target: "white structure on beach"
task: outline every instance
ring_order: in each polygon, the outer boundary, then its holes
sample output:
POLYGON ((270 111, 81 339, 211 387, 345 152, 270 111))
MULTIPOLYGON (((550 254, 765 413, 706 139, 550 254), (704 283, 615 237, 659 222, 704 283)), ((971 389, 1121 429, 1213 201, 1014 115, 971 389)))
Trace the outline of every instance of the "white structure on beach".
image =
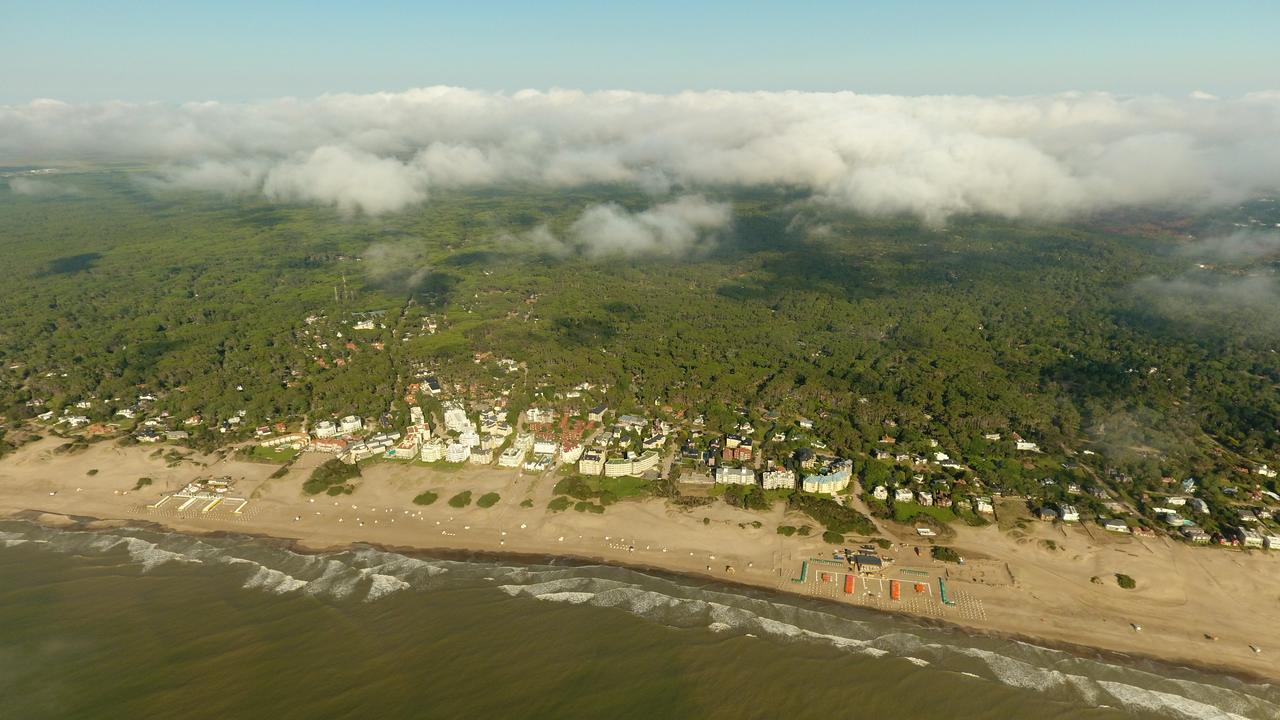
POLYGON ((715 481, 717 484, 736 485, 754 485, 756 481, 754 470, 750 468, 740 468, 718 467, 715 471, 715 481))
POLYGON ((805 476, 801 482, 803 492, 833 495, 847 488, 850 482, 852 473, 852 464, 848 461, 839 461, 834 463, 823 472, 805 476))
POLYGON ((446 447, 444 459, 448 462, 458 463, 467 461, 471 455, 471 447, 463 443, 453 442, 446 447))
POLYGON ((525 455, 525 450, 513 446, 503 451, 497 460, 500 467, 518 468, 523 460, 525 455))
POLYGON ((438 439, 431 439, 422 445, 420 452, 420 457, 423 462, 436 462, 444 459, 446 449, 444 443, 438 439))
POLYGON ((343 434, 351 434, 360 432, 364 429, 362 421, 359 417, 352 415, 348 415, 341 419, 339 425, 339 431, 343 434))
POLYGON ((762 474, 762 486, 764 490, 787 489, 794 489, 796 484, 796 475, 793 471, 786 469, 776 470, 767 471, 762 474))
POLYGON ((584 452, 578 464, 578 469, 580 474, 591 476, 599 475, 603 471, 607 458, 607 454, 600 450, 595 449, 584 452))
POLYGON ((658 466, 660 458, 659 453, 651 451, 637 457, 631 457, 624 459, 617 459, 606 462, 604 468, 605 475, 609 477, 616 477, 630 475, 639 476, 658 466))

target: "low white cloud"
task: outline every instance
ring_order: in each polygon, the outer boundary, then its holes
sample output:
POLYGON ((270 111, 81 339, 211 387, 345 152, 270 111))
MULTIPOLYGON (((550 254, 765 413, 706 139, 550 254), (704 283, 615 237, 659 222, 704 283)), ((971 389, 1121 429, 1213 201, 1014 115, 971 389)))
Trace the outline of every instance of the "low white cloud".
POLYGON ((1207 272, 1195 273, 1169 279, 1150 277, 1134 284, 1135 293, 1144 310, 1179 324, 1188 332, 1230 329, 1248 335, 1280 336, 1280 318, 1274 310, 1280 306, 1280 280, 1269 271, 1240 276, 1223 276, 1207 272))
POLYGON ((361 257, 365 271, 374 284, 400 291, 416 290, 430 275, 433 269, 423 259, 419 246, 406 242, 395 243, 389 242, 377 242, 370 245, 361 257))
POLYGON ((1212 236, 1197 241, 1186 246, 1182 250, 1183 254, 1200 259, 1233 262, 1247 262, 1280 255, 1280 230, 1244 229, 1229 234, 1212 236))
POLYGON ((367 152, 326 145, 306 155, 282 162, 268 172, 263 183, 263 192, 271 200, 287 202, 310 202, 335 206, 345 212, 361 211, 372 214, 401 210, 426 198, 425 179, 421 170, 391 158, 377 156, 367 152))
POLYGON ((432 86, 398 93, 342 94, 241 104, 210 102, 179 105, 114 103, 76 105, 47 100, 0 108, 0 162, 136 159, 171 166, 160 178, 176 186, 227 192, 260 192, 280 201, 325 203, 353 212, 392 212, 425 200, 432 188, 484 186, 512 182, 552 187, 624 182, 655 194, 722 187, 781 186, 806 190, 821 201, 867 213, 911 213, 937 223, 954 214, 984 213, 1013 218, 1058 218, 1133 205, 1209 206, 1280 188, 1280 92, 1262 92, 1232 99, 1200 94, 1178 98, 1076 93, 1037 97, 886 96, 849 93, 766 93, 692 92, 666 96, 630 92, 524 91, 511 94, 432 86))
POLYGON ((34 197, 59 197, 80 195, 83 191, 77 186, 67 182, 21 177, 14 177, 9 179, 8 184, 11 191, 19 195, 34 197))
POLYGON ((142 182, 147 187, 158 190, 185 190, 211 192, 229 196, 242 195, 261 192, 263 180, 269 167, 264 163, 247 160, 231 161, 205 160, 196 164, 170 167, 154 176, 144 178, 142 182))
POLYGON ((571 224, 563 238, 557 236, 545 226, 540 226, 525 235, 524 239, 543 251, 561 255, 575 253, 593 257, 622 256, 666 256, 683 255, 708 248, 731 223, 732 213, 728 203, 711 202, 701 196, 689 195, 633 213, 614 203, 595 205, 588 208, 571 224))

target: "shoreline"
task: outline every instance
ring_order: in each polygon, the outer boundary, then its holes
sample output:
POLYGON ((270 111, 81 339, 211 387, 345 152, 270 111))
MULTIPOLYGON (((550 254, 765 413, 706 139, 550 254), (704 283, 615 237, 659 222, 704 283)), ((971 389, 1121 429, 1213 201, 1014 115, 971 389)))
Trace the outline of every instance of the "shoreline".
MULTIPOLYGON (((967 558, 962 566, 928 559, 928 546, 907 527, 880 522, 880 534, 894 543, 884 552, 900 569, 945 578, 948 588, 977 612, 906 597, 901 604, 837 593, 833 583, 792 584, 802 559, 829 557, 833 547, 814 537, 784 537, 774 532, 777 525, 817 524, 779 506, 768 512, 752 512, 719 504, 691 509, 676 508, 659 499, 622 500, 602 514, 547 511, 557 475, 528 476, 492 467, 469 467, 443 472, 424 467, 381 463, 366 467, 357 492, 337 498, 301 495, 301 481, 324 456, 303 456, 283 478, 269 478, 277 465, 193 455, 178 465, 153 456, 155 448, 124 448, 101 442, 73 455, 55 453, 56 438, 26 446, 0 461, 0 515, 48 526, 100 530, 127 525, 195 536, 244 536, 277 543, 301 553, 318 554, 359 546, 438 559, 510 560, 527 564, 607 565, 651 573, 874 611, 933 627, 1064 651, 1079 657, 1204 672, 1248 682, 1280 683, 1280 669, 1264 654, 1280 647, 1280 629, 1269 623, 1280 595, 1280 558, 1266 554, 1191 547, 1161 539, 1119 538, 1082 528, 1033 523, 1019 530, 957 527, 946 543, 967 558), (232 476, 237 493, 250 499, 245 513, 181 511, 171 503, 158 511, 147 506, 196 477, 232 476), (449 507, 444 499, 463 490, 500 493, 502 500, 490 509, 449 507), (1138 590, 1120 590, 1109 574, 1122 571, 1139 578, 1138 590), (440 500, 429 506, 414 506, 411 498, 427 489, 440 492, 440 500), (153 478, 155 485, 138 490, 135 482, 142 476, 153 478), (1247 650, 1254 643, 1265 649, 1262 655, 1247 650)), ((862 541, 849 536, 845 544, 853 548, 862 541)))
MULTIPOLYGON (((670 580, 699 580, 731 588, 775 595, 782 599, 808 601, 823 607, 851 607, 836 600, 690 571, 681 571, 658 565, 630 563, 599 557, 589 557, 572 554, 550 554, 476 548, 401 546, 359 541, 312 547, 301 538, 227 530, 191 531, 176 529, 161 522, 76 516, 48 510, 27 509, 3 515, 2 519, 28 522, 52 529, 82 532, 109 532, 114 529, 131 528, 203 538, 243 537, 274 544, 302 555, 321 555, 365 548, 421 559, 482 563, 509 561, 517 564, 574 567, 609 566, 653 575, 670 580), (64 518, 71 522, 61 523, 45 522, 50 517, 64 518)), ((1084 659, 1129 666, 1144 663, 1170 669, 1222 676, 1247 684, 1274 684, 1277 678, 1227 665, 1176 663, 1153 655, 1110 650, 1094 646, 994 629, 982 629, 942 619, 926 617, 900 609, 854 606, 853 611, 911 621, 927 628, 977 637, 1023 643, 1050 650, 1064 652, 1084 659)))

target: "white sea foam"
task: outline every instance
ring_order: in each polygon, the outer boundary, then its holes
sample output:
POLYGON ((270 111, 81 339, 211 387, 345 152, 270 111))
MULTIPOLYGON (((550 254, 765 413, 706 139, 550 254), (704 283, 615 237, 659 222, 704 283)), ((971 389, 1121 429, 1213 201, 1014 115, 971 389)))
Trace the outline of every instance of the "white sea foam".
POLYGON ((395 576, 371 572, 367 575, 371 582, 365 600, 372 601, 403 590, 409 589, 411 585, 407 582, 395 576))
POLYGON ((560 602, 572 604, 582 604, 590 602, 597 597, 595 593, 585 592, 576 592, 567 591, 563 592, 555 592, 545 593, 534 596, 538 600, 554 602, 560 602))
POLYGON ((904 659, 918 666, 923 667, 930 665, 929 661, 919 658, 911 656, 903 656, 903 660, 904 659))
MULTIPOLYGON (((1112 681, 1098 681, 1098 684, 1128 708, 1169 714, 1174 717, 1189 720, 1250 720, 1249 716, 1242 715, 1227 711, 1215 706, 1179 695, 1112 681)), ((1278 717, 1275 713, 1279 708, 1270 705, 1271 712, 1267 715, 1252 715, 1256 718, 1269 717, 1278 717)))
POLYGON ((243 587, 247 589, 257 589, 276 594, 284 594, 301 590, 309 584, 307 580, 301 580, 285 573, 265 566, 259 565, 257 569, 245 582, 243 587))

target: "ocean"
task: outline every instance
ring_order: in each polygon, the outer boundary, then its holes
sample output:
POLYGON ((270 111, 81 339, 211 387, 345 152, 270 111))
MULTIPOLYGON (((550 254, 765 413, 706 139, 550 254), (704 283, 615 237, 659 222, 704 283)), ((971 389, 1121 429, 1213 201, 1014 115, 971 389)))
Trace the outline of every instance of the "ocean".
POLYGON ((16 520, 0 522, 0 718, 16 718, 731 718, 1268 718, 1280 717, 1278 688, 1187 669, 1093 657, 921 624, 909 619, 690 578, 605 566, 474 558, 413 556, 368 547, 318 555, 296 552, 283 543, 242 536, 194 537, 142 528, 95 531, 47 528, 16 520))

